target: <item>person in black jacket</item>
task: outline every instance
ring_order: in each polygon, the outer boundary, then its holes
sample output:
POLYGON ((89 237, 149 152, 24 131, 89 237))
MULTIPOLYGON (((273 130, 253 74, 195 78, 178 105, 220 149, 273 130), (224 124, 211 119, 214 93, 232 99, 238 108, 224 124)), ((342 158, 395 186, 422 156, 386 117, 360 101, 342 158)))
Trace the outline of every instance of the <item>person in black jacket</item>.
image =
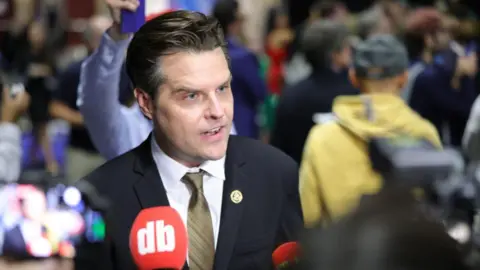
POLYGON ((302 49, 308 62, 314 70, 310 76, 285 90, 281 97, 277 108, 276 121, 272 133, 271 144, 284 152, 300 163, 302 157, 303 147, 308 134, 314 123, 313 116, 317 113, 330 113, 334 98, 340 95, 347 95, 358 94, 358 90, 349 83, 347 69, 350 62, 351 49, 348 43, 349 33, 347 28, 343 23, 325 20, 316 22, 306 29, 305 35, 303 40, 302 49))

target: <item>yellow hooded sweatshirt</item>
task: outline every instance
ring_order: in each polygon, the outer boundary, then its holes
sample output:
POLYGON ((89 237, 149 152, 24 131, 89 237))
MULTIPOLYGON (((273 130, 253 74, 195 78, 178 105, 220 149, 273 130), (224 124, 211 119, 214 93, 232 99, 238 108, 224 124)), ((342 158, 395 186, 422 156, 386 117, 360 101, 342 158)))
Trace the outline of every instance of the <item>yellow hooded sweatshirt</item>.
POLYGON ((390 94, 373 94, 361 96, 341 96, 336 99, 333 104, 334 120, 314 126, 310 132, 305 145, 300 172, 300 194, 305 223, 307 227, 315 226, 323 217, 323 221, 334 220, 352 210, 358 203, 362 195, 374 194, 380 190, 382 183, 379 174, 372 170, 367 151, 367 141, 374 136, 394 136, 400 132, 413 137, 424 138, 440 148, 441 144, 438 134, 433 125, 409 108, 400 97, 390 94), (368 120, 366 105, 364 101, 365 96, 371 103, 372 120, 368 120), (346 129, 357 135, 350 134, 346 129))

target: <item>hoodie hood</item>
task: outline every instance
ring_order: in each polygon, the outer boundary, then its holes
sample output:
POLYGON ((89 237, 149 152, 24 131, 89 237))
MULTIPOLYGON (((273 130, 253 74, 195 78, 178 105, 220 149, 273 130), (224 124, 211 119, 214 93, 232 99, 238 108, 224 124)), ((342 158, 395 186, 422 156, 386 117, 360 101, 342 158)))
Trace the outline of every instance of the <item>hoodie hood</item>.
POLYGON ((425 121, 415 112, 398 96, 391 94, 368 94, 370 95, 350 96, 341 96, 336 99, 333 106, 333 111, 340 124, 364 140, 376 136, 390 136, 402 134, 413 136, 427 136, 425 128, 425 121))

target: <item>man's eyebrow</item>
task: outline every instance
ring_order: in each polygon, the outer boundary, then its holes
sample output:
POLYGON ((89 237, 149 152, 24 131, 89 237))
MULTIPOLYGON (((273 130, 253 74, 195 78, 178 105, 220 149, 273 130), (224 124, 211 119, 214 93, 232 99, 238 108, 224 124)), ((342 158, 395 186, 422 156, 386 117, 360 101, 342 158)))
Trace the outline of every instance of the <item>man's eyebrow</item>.
POLYGON ((220 85, 221 86, 223 86, 229 84, 232 80, 233 78, 231 73, 228 78, 225 82, 220 85))
POLYGON ((176 87, 173 92, 175 93, 182 92, 198 92, 199 90, 183 86, 179 86, 181 87, 176 87))
MULTIPOLYGON (((198 89, 192 88, 185 86, 177 86, 179 87, 175 87, 174 93, 181 92, 199 92, 202 90, 198 89)), ((224 86, 228 84, 232 81, 232 74, 230 74, 227 80, 223 82, 223 83, 219 85, 219 87, 224 86)))

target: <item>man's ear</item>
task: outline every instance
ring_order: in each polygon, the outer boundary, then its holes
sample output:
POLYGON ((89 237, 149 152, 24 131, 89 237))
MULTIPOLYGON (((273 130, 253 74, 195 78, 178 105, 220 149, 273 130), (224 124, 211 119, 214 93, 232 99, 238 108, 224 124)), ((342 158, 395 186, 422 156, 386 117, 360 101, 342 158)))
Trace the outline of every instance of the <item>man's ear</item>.
POLYGON ((355 70, 352 68, 350 68, 349 71, 349 78, 351 83, 355 88, 360 89, 360 85, 358 80, 356 76, 355 70))
POLYGON ((134 90, 134 94, 138 104, 142 112, 147 118, 151 120, 153 119, 154 111, 154 106, 153 101, 151 96, 143 90, 139 88, 135 88, 134 90))

